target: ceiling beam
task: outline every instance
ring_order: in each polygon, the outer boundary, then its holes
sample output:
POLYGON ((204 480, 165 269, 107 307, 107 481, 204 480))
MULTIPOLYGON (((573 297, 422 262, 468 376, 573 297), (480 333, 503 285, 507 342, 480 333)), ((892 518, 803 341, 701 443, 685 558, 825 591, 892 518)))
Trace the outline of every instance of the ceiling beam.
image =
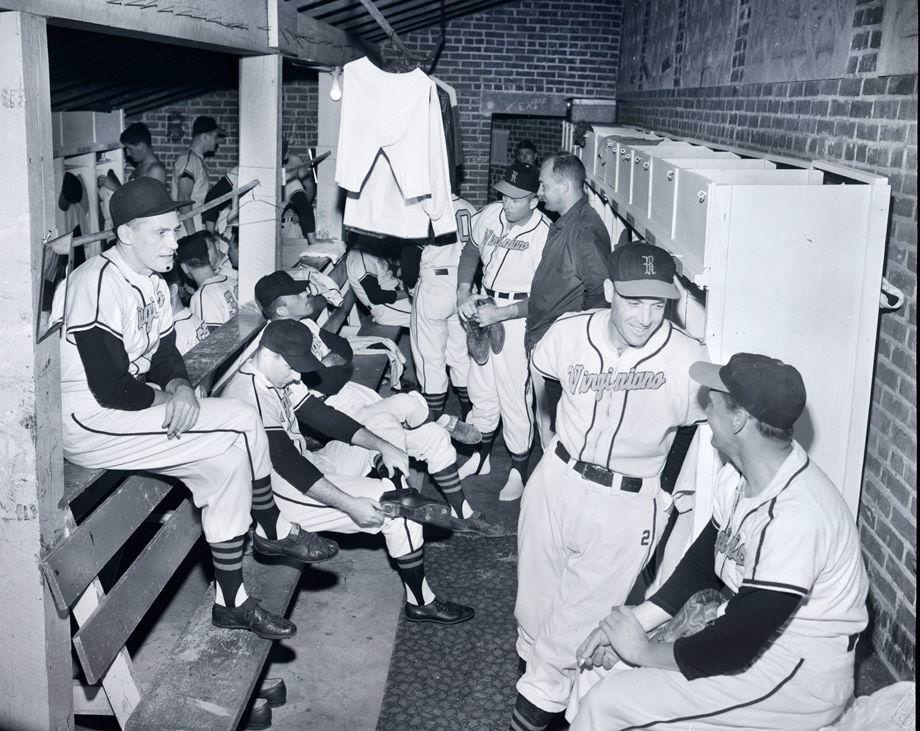
MULTIPOLYGON (((438 25, 440 18, 440 9, 416 15, 407 21, 399 24, 398 31, 404 34, 417 30, 432 27, 438 25)), ((447 21, 473 14, 496 7, 500 4, 493 0, 481 0, 483 1, 469 3, 453 11, 449 11, 445 16, 447 21)), ((367 36, 369 40, 379 40, 379 34, 369 32, 367 36)), ((353 30, 349 32, 359 32, 353 30)))

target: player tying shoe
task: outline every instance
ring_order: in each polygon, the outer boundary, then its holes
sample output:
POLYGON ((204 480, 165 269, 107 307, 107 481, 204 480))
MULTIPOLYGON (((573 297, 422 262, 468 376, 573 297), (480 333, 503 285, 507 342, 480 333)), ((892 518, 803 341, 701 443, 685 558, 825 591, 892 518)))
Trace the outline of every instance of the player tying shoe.
POLYGON ((537 344, 532 354, 533 367, 544 376, 561 382, 563 389, 557 412, 556 431, 528 483, 521 506, 518 530, 517 652, 527 666, 517 685, 518 694, 511 728, 532 731, 545 728, 567 705, 576 670, 574 659, 577 646, 611 606, 623 604, 640 571, 655 550, 671 506, 670 496, 660 488, 660 477, 677 427, 705 419, 698 390, 688 375, 690 364, 707 356, 705 347, 664 318, 666 302, 679 297, 673 258, 661 248, 645 244, 631 244, 617 248, 608 258, 608 277, 603 286, 611 308, 560 316, 537 344))
POLYGON ((487 205, 472 218, 472 235, 461 256, 458 274, 457 302, 460 317, 479 325, 503 328, 504 345, 493 344, 492 353, 482 365, 470 363, 468 389, 472 406, 468 420, 484 435, 479 449, 461 468, 461 477, 489 473, 489 454, 501 418, 505 445, 510 454, 512 467, 498 498, 505 501, 516 500, 523 493, 534 430, 532 389, 524 340, 529 292, 534 273, 539 265, 549 228, 549 220, 538 210, 539 171, 534 166, 517 162, 509 166, 495 188, 502 196, 502 201, 487 205), (483 267, 483 287, 480 294, 472 294, 472 283, 480 261, 483 267))
POLYGON ((855 641, 867 624, 867 582, 856 524, 838 490, 793 438, 792 427, 807 403, 804 383, 797 369, 767 356, 739 352, 724 367, 701 361, 690 366, 690 376, 709 389, 706 411, 714 445, 728 460, 716 479, 712 518, 663 587, 650 599, 635 607, 616 606, 579 648, 578 659, 584 668, 577 694, 583 696, 576 716, 574 698, 569 710, 572 731, 624 729, 774 729, 810 731, 834 723, 853 694, 855 641), (672 618, 695 592, 705 589, 727 590, 728 599, 719 606, 712 623, 674 641, 651 641, 645 633, 672 618), (614 670, 596 684, 600 666, 614 670))
POLYGON ((110 208, 118 239, 114 247, 75 269, 66 288, 58 290, 54 309, 63 319, 61 362, 64 454, 69 461, 84 467, 151 472, 181 479, 202 511, 202 528, 212 554, 216 585, 212 621, 218 627, 251 630, 263 638, 278 639, 294 636, 296 625, 264 609, 246 592, 242 573, 243 541, 253 517, 256 522, 254 549, 266 555, 281 555, 308 562, 330 559, 337 551, 336 543, 301 530, 281 515, 272 496, 268 442, 256 411, 239 401, 195 397, 182 357, 176 349, 169 289, 159 273, 170 271, 176 249, 177 209, 186 203, 171 200, 162 181, 142 177, 124 185, 112 195, 110 208))
MULTIPOLYGON (((319 361, 302 379, 324 397, 327 405, 345 414, 414 458, 426 463, 430 475, 450 507, 453 517, 461 520, 454 525, 458 529, 491 537, 508 535, 509 531, 485 518, 480 511, 474 511, 467 500, 458 474, 456 450, 451 442, 451 434, 441 422, 429 423, 429 409, 424 397, 417 392, 400 393, 384 398, 372 390, 350 380, 353 372, 352 350, 344 338, 320 329, 312 320, 317 308, 315 298, 307 294, 308 283, 292 279, 286 272, 280 271, 259 279, 255 288, 256 299, 267 319, 274 321, 293 320, 303 322, 311 331, 313 352, 319 361)), ((323 448, 320 457, 329 474, 363 476, 373 467, 374 452, 334 442, 323 448)), ((454 418, 454 435, 465 435, 461 428, 468 426, 454 418)), ((395 484, 401 488, 401 476, 396 476, 395 484)), ((320 424, 316 431, 328 433, 320 424)))
POLYGON ((474 609, 437 598, 429 586, 424 572, 422 526, 402 518, 390 519, 382 512, 378 499, 392 487, 391 482, 348 473, 356 459, 348 459, 348 448, 309 452, 299 426, 301 421, 318 431, 379 453, 386 468, 408 473, 408 455, 347 416, 327 405, 303 384, 299 373, 316 371, 328 353, 306 324, 288 319, 270 322, 263 332, 259 347, 228 383, 223 394, 257 407, 267 432, 273 468, 273 488, 285 518, 313 531, 384 533, 387 549, 395 561, 406 592, 405 616, 409 621, 454 624, 472 619, 474 609))

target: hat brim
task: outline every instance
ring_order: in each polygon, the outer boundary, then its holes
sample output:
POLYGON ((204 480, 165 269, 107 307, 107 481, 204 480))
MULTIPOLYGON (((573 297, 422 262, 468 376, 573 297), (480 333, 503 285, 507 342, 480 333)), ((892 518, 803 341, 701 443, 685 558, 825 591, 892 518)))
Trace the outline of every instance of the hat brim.
POLYGON ((495 184, 494 189, 500 193, 512 198, 522 198, 536 195, 536 191, 530 191, 516 186, 504 180, 502 180, 495 184))
POLYGON ((300 373, 309 372, 315 372, 322 367, 322 363, 309 352, 299 354, 280 354, 292 369, 300 373))
POLYGON ((704 361, 697 361, 690 366, 689 373, 691 379, 710 389, 728 393, 729 389, 721 378, 720 372, 722 367, 720 364, 716 364, 704 361))
POLYGON ((639 279, 637 280, 614 281, 614 288, 619 295, 625 297, 642 298, 679 299, 680 295, 677 288, 673 283, 652 279, 639 279))

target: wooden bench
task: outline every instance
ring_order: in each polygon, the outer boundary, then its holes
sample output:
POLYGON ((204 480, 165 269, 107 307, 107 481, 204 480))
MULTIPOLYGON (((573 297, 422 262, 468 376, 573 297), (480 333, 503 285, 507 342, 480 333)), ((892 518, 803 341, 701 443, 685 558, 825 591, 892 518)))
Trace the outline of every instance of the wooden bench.
MULTIPOLYGON (((245 712, 273 644, 249 632, 217 630, 209 621, 214 591, 209 587, 202 595, 168 658, 149 682, 138 682, 126 643, 175 572, 202 538, 199 515, 186 492, 176 481, 147 474, 85 469, 65 462, 65 494, 60 507, 66 510, 67 533, 40 562, 49 587, 60 612, 72 611, 78 627, 72 641, 87 684, 74 680, 74 714, 113 714, 123 729, 193 728, 234 730, 245 712), (114 560, 129 543, 138 554, 106 589, 100 576, 111 571, 114 560), (136 546, 138 530, 163 504, 170 508, 152 537, 142 546, 136 546)), ((233 369, 261 331, 265 320, 252 309, 245 309, 185 355, 190 377, 199 394, 206 395, 228 369, 233 369)), ((284 615, 298 583, 303 566, 281 560, 265 564, 248 555, 243 564, 248 590, 271 611, 284 615)), ((355 380, 376 390, 386 366, 386 356, 356 356, 355 380)), ((337 330, 349 315, 354 302, 341 262, 327 271, 341 286, 346 303, 322 324, 326 330, 337 330)))

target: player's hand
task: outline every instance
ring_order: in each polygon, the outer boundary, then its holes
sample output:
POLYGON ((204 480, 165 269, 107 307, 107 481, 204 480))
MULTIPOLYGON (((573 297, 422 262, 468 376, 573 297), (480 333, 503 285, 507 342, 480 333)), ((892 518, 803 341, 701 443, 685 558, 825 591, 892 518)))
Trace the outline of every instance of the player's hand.
POLYGON ((478 310, 477 303, 488 298, 484 295, 471 293, 463 297, 458 297, 457 309, 460 317, 467 320, 474 318, 478 310))
POLYGON ((383 464, 388 470, 388 474, 392 476, 395 470, 400 470, 404 476, 409 474, 409 458, 407 453, 388 442, 382 442, 378 450, 381 456, 381 460, 383 464))
POLYGON ((601 623, 600 628, 603 632, 609 644, 620 658, 633 665, 641 665, 643 656, 650 641, 645 631, 632 612, 628 607, 614 607, 611 612, 601 623))
POLYGON ((503 321, 502 312, 503 308, 489 302, 483 302, 478 305, 475 314, 472 318, 478 322, 483 327, 503 321))
POLYGON ((386 516, 377 501, 368 498, 358 497, 351 503, 347 512, 352 521, 361 528, 376 528, 381 526, 386 516))
POLYGON ((193 389, 188 384, 180 384, 171 389, 166 395, 164 419, 162 426, 166 430, 168 439, 178 438, 180 434, 192 428, 197 421, 200 410, 200 405, 193 389))

